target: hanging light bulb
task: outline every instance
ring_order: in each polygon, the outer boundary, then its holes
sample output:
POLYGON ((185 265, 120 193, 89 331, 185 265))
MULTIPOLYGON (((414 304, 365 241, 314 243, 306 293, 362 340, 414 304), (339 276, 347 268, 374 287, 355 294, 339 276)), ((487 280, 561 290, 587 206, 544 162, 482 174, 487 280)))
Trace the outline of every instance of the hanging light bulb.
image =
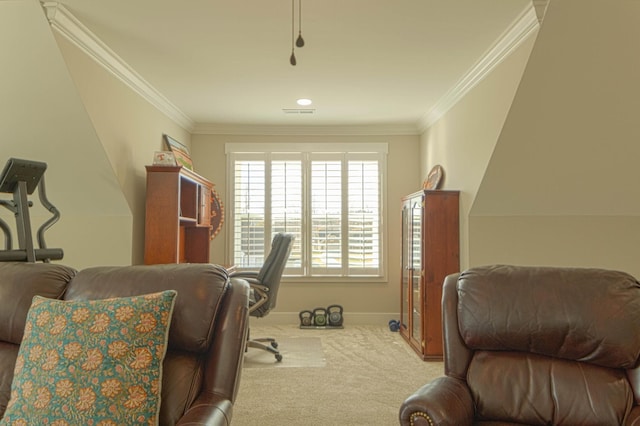
POLYGON ((299 9, 298 7, 299 15, 299 32, 298 37, 296 41, 296 46, 300 48, 304 46, 305 44, 304 40, 301 34, 301 1, 303 0, 299 0, 299 9))

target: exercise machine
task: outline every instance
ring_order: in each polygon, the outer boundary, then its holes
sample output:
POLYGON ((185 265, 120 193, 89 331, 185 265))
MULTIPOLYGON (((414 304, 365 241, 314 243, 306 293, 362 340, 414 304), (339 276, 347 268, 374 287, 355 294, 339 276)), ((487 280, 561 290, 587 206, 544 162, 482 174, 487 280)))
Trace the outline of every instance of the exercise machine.
POLYGON ((0 251, 0 262, 31 262, 42 261, 47 263, 53 260, 60 260, 63 256, 63 250, 59 248, 47 248, 43 233, 59 220, 60 214, 56 207, 51 204, 47 198, 44 177, 44 173, 47 167, 46 163, 22 159, 10 158, 7 162, 0 176, 0 193, 12 193, 14 198, 7 200, 0 199, 0 205, 11 211, 15 215, 18 249, 13 249, 13 239, 10 226, 0 217, 0 227, 4 233, 5 239, 5 249, 0 251), (53 216, 43 223, 37 231, 38 248, 34 247, 29 209, 34 203, 27 198, 33 193, 37 187, 40 202, 53 216))

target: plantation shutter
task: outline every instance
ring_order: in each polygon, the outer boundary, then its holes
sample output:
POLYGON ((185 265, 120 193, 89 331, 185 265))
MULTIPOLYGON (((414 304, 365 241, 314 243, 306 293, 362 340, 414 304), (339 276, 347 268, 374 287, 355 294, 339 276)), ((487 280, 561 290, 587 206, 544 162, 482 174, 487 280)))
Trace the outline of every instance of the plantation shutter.
POLYGON ((227 214, 230 223, 228 261, 241 269, 259 270, 270 248, 273 236, 279 232, 292 234, 296 237, 284 274, 312 278, 379 278, 384 276, 383 253, 382 207, 384 203, 384 183, 386 144, 328 144, 320 145, 268 144, 269 150, 262 144, 226 144, 231 176, 228 187, 230 203, 227 214))
POLYGON ((379 265, 380 243, 380 211, 379 172, 378 161, 348 161, 348 168, 348 245, 350 274, 367 274, 378 269, 379 265))
POLYGON ((239 267, 246 268, 259 268, 263 263, 265 256, 265 235, 264 231, 265 219, 265 176, 266 164, 264 160, 260 161, 245 160, 247 161, 236 161, 234 171, 234 194, 233 217, 234 239, 234 264, 239 267))

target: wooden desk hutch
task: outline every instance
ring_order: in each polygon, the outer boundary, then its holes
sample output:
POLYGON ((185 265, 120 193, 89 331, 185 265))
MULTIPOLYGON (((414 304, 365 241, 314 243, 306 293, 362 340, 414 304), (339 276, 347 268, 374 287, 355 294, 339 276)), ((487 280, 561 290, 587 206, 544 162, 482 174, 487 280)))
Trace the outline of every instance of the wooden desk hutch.
POLYGON ((146 166, 147 174, 147 181, 144 264, 189 263, 208 263, 210 258, 211 222, 211 198, 213 183, 192 171, 179 166, 146 166))
POLYGON ((459 271, 459 191, 423 190, 403 198, 402 223, 402 251, 401 308, 400 333, 415 351, 425 360, 441 360, 443 355, 442 342, 441 302, 443 281, 446 276, 459 271))

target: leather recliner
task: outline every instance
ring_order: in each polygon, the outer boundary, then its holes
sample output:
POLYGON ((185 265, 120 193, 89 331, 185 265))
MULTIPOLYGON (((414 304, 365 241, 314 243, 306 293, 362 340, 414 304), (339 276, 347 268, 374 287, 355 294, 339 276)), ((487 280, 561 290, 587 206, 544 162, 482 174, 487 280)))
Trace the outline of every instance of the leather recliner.
POLYGON ((475 268, 447 277, 444 283, 442 304, 443 310, 444 375, 427 384, 406 399, 400 409, 400 423, 404 425, 478 425, 493 426, 516 425, 640 425, 640 371, 638 364, 640 353, 640 285, 635 278, 623 272, 583 268, 526 267, 495 265, 475 268))
POLYGON ((249 284, 245 281, 236 279, 232 285, 225 268, 210 264, 178 264, 111 267, 103 266, 84 269, 79 272, 63 265, 47 263, 10 263, 0 263, 0 418, 2 418, 9 400, 14 368, 25 325, 28 310, 34 295, 65 300, 88 300, 139 295, 172 289, 177 291, 169 333, 167 352, 163 364, 159 426, 188 425, 230 425, 233 405, 237 395, 248 329, 249 284))

